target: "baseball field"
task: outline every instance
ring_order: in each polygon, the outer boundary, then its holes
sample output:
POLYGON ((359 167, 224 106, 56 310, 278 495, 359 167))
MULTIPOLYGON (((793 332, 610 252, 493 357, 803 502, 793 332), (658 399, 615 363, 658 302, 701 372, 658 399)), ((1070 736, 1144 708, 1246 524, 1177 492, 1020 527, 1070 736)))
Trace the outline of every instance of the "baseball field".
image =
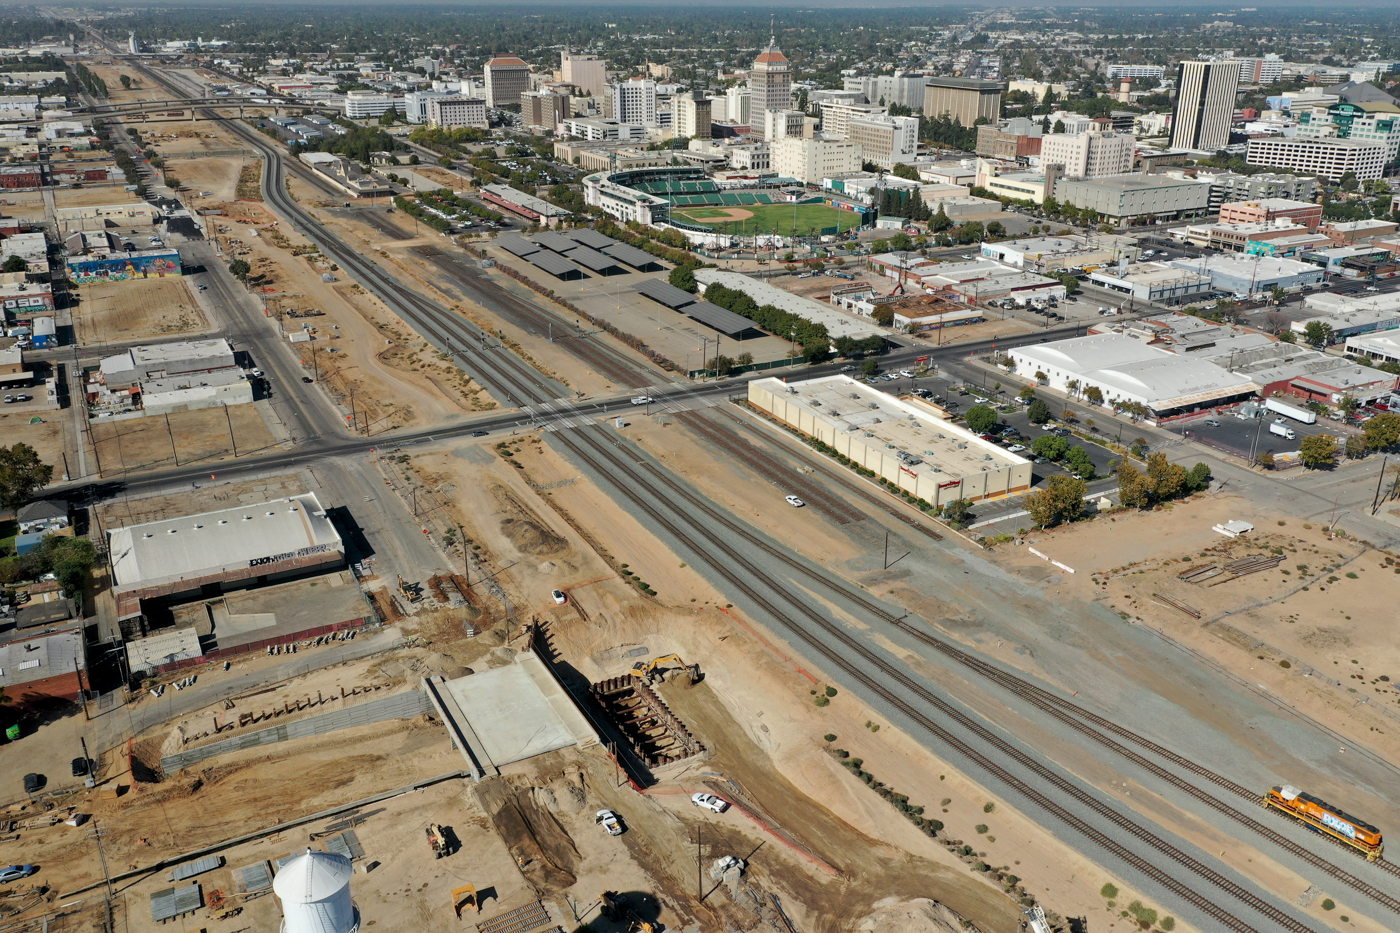
POLYGON ((773 204, 738 207, 708 206, 702 207, 673 208, 672 213, 679 218, 734 234, 776 233, 791 235, 795 222, 797 234, 807 234, 838 225, 843 231, 859 224, 859 216, 849 211, 842 211, 823 204, 773 204))

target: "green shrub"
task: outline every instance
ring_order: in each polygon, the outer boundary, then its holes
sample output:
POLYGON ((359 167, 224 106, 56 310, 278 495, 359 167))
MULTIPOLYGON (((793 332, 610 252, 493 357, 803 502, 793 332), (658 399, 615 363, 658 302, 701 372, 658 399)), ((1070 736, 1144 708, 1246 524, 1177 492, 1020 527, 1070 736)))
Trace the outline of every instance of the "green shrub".
POLYGON ((828 742, 834 742, 838 737, 834 734, 826 734, 823 739, 828 742))
POLYGON ((984 803, 983 812, 989 814, 995 811, 997 805, 993 802, 989 802, 985 804, 984 803))
POLYGON ((827 686, 825 689, 825 693, 828 698, 834 698, 838 693, 837 689, 831 686, 827 686))
POLYGON ((988 826, 985 824, 978 824, 975 828, 975 832, 980 835, 988 832, 988 826))
POLYGON ((1332 899, 1328 898, 1323 900, 1321 903, 1321 908, 1325 911, 1330 911, 1334 909, 1336 905, 1332 899))
POLYGON ((1107 883, 1101 888, 1100 895, 1107 899, 1112 899, 1117 897, 1120 891, 1111 883, 1107 883))
POLYGON ((830 701, 826 696, 817 696, 814 700, 815 705, 818 707, 825 707, 829 705, 830 701))

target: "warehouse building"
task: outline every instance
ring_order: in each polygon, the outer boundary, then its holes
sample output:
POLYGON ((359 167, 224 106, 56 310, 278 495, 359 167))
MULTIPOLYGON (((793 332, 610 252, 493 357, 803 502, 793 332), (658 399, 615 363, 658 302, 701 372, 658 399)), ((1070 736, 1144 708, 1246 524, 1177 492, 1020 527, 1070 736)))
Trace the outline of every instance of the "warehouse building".
POLYGON ((1102 287, 1131 297, 1137 301, 1176 305, 1189 302, 1212 291, 1213 287, 1211 277, 1199 272, 1155 262, 1125 264, 1102 268, 1089 274, 1090 281, 1102 287))
POLYGON ((1211 189, 1209 184, 1190 179, 1173 178, 1168 176, 1131 174, 1087 179, 1060 178, 1055 183, 1054 196, 1062 204, 1091 209, 1106 218, 1117 219, 1151 216, 1160 219, 1175 219, 1204 215, 1209 207, 1211 189))
POLYGON ((938 507, 959 498, 974 501, 1026 491, 1032 483, 1032 463, 938 416, 931 406, 900 400, 848 377, 837 375, 795 382, 769 378, 749 382, 748 397, 750 404, 821 442, 920 499, 938 507))
POLYGON ((111 529, 107 532, 118 620, 144 615, 147 601, 164 604, 341 568, 345 559, 345 545, 314 492, 297 496, 200 514, 111 529))
POLYGON ((133 347, 114 356, 103 358, 98 369, 86 374, 85 394, 93 417, 109 417, 130 413, 155 415, 254 402, 252 385, 236 362, 231 344, 222 338, 133 347))
POLYGON ((41 612, 31 612, 28 606, 17 614, 15 627, 0 633, 0 690, 5 694, 7 706, 23 710, 51 710, 55 701, 79 702, 88 686, 84 634, 81 620, 72 620, 72 601, 64 599, 34 607, 41 612))
POLYGON ((1126 335, 1107 333, 1015 348, 1008 351, 1018 375, 1069 394, 1069 382, 1076 381, 1076 394, 1082 397, 1089 388, 1098 388, 1105 403, 1116 407, 1133 402, 1148 407, 1151 420, 1160 421, 1243 400, 1259 392, 1259 385, 1207 360, 1171 352, 1126 335))
POLYGON ((1275 286, 1287 290, 1295 290, 1321 282, 1324 277, 1323 270, 1312 264, 1295 260, 1256 255, 1243 256, 1219 254, 1193 259, 1174 260, 1169 265, 1185 270, 1198 272, 1209 276, 1217 290, 1243 296, 1269 293, 1275 286))

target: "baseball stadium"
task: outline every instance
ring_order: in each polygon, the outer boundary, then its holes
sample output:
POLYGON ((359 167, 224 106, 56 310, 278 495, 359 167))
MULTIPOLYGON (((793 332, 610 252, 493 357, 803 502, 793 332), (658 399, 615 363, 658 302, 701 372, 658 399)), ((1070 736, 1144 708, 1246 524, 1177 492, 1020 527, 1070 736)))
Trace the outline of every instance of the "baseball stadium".
POLYGON ((770 176, 756 180, 744 189, 723 188, 697 167, 644 168, 608 174, 608 181, 665 202, 665 206, 652 202, 651 219, 696 232, 716 232, 739 236, 770 234, 794 236, 835 235, 869 223, 873 218, 869 211, 804 189, 793 180, 770 176))

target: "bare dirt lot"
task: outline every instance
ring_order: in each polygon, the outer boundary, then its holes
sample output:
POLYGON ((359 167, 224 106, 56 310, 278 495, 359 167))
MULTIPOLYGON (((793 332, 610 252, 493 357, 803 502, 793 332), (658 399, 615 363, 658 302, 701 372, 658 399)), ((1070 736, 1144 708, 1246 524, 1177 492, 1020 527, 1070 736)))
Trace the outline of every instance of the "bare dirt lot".
POLYGON ((233 458, 263 451, 274 445, 274 439, 254 405, 244 404, 174 413, 166 416, 148 416, 112 422, 95 421, 90 424, 89 455, 95 458, 105 476, 132 470, 201 463, 212 464, 233 458))
MULTIPOLYGON (((489 394, 431 347, 376 298, 331 265, 310 243, 274 224, 276 219, 261 203, 225 202, 215 205, 226 214, 214 225, 229 254, 247 260, 253 268, 253 281, 275 319, 280 313, 285 330, 311 327, 319 349, 314 361, 331 394, 347 409, 351 392, 362 424, 367 420, 372 433, 431 424, 449 423, 472 412, 496 407, 489 394), (287 313, 309 310, 322 312, 318 317, 290 318, 287 313), (336 281, 322 281, 322 274, 332 276, 336 281)), ((308 351, 305 366, 309 375, 313 361, 308 351)))
POLYGON ((209 323, 182 276, 85 285, 80 290, 80 302, 73 313, 78 342, 87 345, 97 345, 204 332, 209 329, 209 323))
MULTIPOLYGON (((64 454, 72 448, 73 440, 72 432, 61 418, 62 412, 48 411, 34 414, 0 413, 0 430, 6 438, 6 444, 24 443, 35 449, 40 459, 54 467, 54 481, 60 481, 64 472, 64 454), (37 418, 38 423, 30 423, 37 418)), ((68 465, 75 478, 78 472, 78 465, 75 460, 68 465)))

